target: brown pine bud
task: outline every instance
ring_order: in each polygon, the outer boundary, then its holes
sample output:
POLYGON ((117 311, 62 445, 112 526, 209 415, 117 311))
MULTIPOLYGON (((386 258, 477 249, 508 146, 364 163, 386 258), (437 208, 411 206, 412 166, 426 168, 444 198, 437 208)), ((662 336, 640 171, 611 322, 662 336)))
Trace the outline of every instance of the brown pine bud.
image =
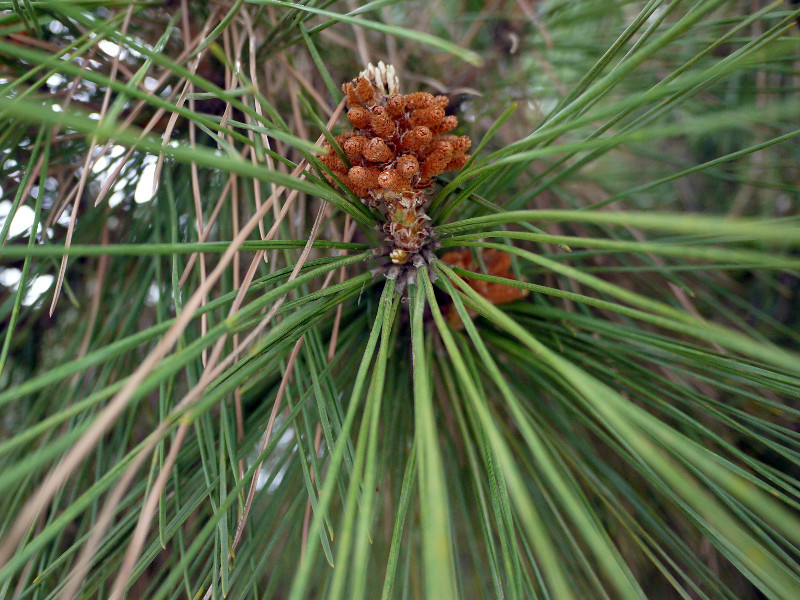
POLYGON ((434 97, 430 94, 425 92, 417 92, 408 95, 405 97, 407 110, 413 110, 430 106, 433 102, 434 97))
POLYGON ((449 115, 444 117, 442 121, 436 127, 434 130, 434 134, 444 134, 449 132, 456 128, 458 124, 458 120, 456 116, 452 115, 449 115))
POLYGON ((385 108, 390 116, 396 116, 402 113, 405 108, 406 102, 405 98, 399 94, 394 94, 387 99, 385 108))
POLYGON ((360 76, 356 81, 355 86, 355 94, 362 102, 366 103, 373 98, 374 90, 372 85, 364 76, 360 76))
MULTIPOLYGON (((349 178, 346 170, 333 170, 333 174, 346 186, 350 189, 353 185, 349 178)), ((330 178, 329 179, 330 182, 330 178)))
POLYGON ((347 103, 349 107, 354 107, 360 104, 360 100, 356 94, 355 89, 352 83, 348 82, 342 85, 342 89, 345 94, 347 98, 347 103))
POLYGON ((441 95, 437 95, 432 99, 434 104, 443 108, 448 107, 450 100, 448 96, 441 95))
POLYGON ((428 179, 443 172, 448 164, 452 155, 452 148, 448 142, 441 142, 435 150, 424 159, 421 171, 423 179, 428 179))
POLYGON ((380 173, 377 178, 377 182, 382 188, 390 190, 394 192, 399 192, 409 188, 409 182, 395 169, 387 169, 380 173))
POLYGON ((444 263, 467 270, 475 270, 475 265, 470 252, 468 249, 463 249, 457 250, 448 251, 439 258, 444 263))
POLYGON ((420 126, 414 128, 403 135, 402 142, 404 148, 411 150, 417 150, 430 143, 432 139, 433 135, 430 129, 424 126, 420 126))
POLYGON ((349 186, 349 188, 356 197, 362 200, 370 200, 369 189, 359 187, 352 184, 349 186))
POLYGON ((512 262, 510 253, 490 248, 481 250, 481 255, 488 271, 490 273, 500 277, 514 277, 511 272, 512 262))
POLYGON ((374 167, 370 168, 358 166, 353 166, 348 172, 349 179, 357 186, 364 188, 370 188, 378 186, 378 178, 381 173, 380 169, 374 167))
POLYGON ((412 155, 403 155, 398 160, 396 166, 397 171, 405 178, 409 179, 419 172, 419 163, 416 157, 412 155))
POLYGON ((423 149, 422 155, 426 157, 434 153, 438 153, 441 156, 446 156, 448 160, 453 156, 453 146, 449 141, 435 138, 430 145, 423 149))
POLYGON ((344 171, 340 171, 335 174, 349 190, 359 199, 367 199, 369 196, 367 188, 362 187, 358 185, 350 179, 348 172, 344 171))
POLYGON ((423 126, 433 129, 441 123, 445 116, 444 109, 436 105, 416 110, 409 116, 409 123, 412 127, 423 126))
POLYGON ((340 157, 336 153, 331 150, 329 154, 319 157, 320 162, 331 170, 334 171, 344 171, 346 168, 344 163, 340 157))
POLYGON ((371 112, 370 123, 371 127, 375 134, 383 138, 388 138, 395 132, 395 126, 394 122, 388 114, 386 109, 382 107, 374 107, 371 112))
POLYGON ((471 155, 464 154, 460 154, 455 156, 449 161, 444 170, 447 171, 456 171, 462 169, 468 161, 471 155))
POLYGON ((368 139, 363 136, 354 136, 347 139, 342 143, 342 147, 345 153, 350 157, 354 157, 361 156, 365 147, 368 143, 368 139))
POLYGON ((381 138, 373 138, 363 150, 363 154, 366 159, 373 162, 385 162, 394 157, 394 153, 392 151, 381 138))
POLYGON ((366 128, 370 122, 370 112, 365 108, 357 106, 349 110, 346 116, 355 128, 360 129, 366 128))
POLYGON ((482 294, 493 304, 497 305, 511 302, 525 297, 529 294, 529 290, 521 289, 513 286, 502 284, 492 283, 487 286, 486 294, 482 294))
POLYGON ((463 154, 465 152, 471 147, 471 139, 467 136, 461 136, 454 139, 448 140, 452 147, 453 151, 453 155, 463 154))

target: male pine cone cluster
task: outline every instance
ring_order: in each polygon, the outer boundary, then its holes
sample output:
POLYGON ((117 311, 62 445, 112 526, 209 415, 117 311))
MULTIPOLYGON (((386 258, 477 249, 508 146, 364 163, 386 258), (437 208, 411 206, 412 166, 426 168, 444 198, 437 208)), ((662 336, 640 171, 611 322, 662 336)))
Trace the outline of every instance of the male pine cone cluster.
POLYGON ((431 240, 432 229, 427 223, 430 219, 425 211, 428 201, 426 193, 431 187, 433 178, 443 172, 461 169, 470 157, 465 153, 471 145, 470 137, 449 134, 458 124, 457 117, 444 115, 449 98, 421 92, 404 95, 397 93, 397 83, 393 68, 379 63, 377 68, 371 65, 356 79, 343 85, 348 107, 347 117, 354 129, 335 138, 350 162, 349 168, 327 143, 328 154, 319 158, 354 195, 380 211, 384 217, 383 229, 392 247, 390 256, 394 264, 405 264, 431 240))

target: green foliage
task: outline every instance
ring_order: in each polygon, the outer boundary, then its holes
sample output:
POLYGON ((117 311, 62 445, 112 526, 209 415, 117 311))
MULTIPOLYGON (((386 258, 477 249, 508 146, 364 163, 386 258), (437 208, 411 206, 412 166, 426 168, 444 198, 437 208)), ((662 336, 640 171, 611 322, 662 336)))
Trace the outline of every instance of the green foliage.
POLYGON ((0 2, 0 309, 0 598, 576 598, 795 599, 800 589, 800 173, 797 9, 785 2, 712 0, 465 2, 341 2, 45 2, 0 2), (409 277, 389 278, 378 214, 326 178, 316 145, 342 131, 340 84, 379 59, 396 65, 403 90, 449 94, 461 135, 471 135, 473 158, 461 172, 447 174, 431 193, 431 214, 441 249, 472 257, 474 270, 436 259, 409 277), (512 278, 489 267, 489 249, 510 255, 512 278), (523 291, 509 304, 485 290, 500 284, 523 291))

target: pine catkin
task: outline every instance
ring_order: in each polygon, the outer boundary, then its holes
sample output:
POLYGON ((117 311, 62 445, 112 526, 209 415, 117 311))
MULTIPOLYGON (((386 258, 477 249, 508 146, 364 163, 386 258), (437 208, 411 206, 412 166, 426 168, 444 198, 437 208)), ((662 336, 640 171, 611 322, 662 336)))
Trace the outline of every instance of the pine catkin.
POLYGON ((338 136, 337 140, 352 165, 349 170, 333 151, 319 158, 359 199, 381 212, 385 220, 382 227, 391 246, 390 257, 395 264, 405 264, 432 239, 433 229, 428 224, 430 220, 425 211, 432 178, 447 170, 458 170, 470 158, 465 153, 471 142, 467 136, 446 135, 458 126, 456 116, 446 116, 444 110, 450 101, 447 97, 418 92, 406 95, 399 94, 393 68, 379 63, 378 68, 370 65, 359 77, 343 85, 348 107, 347 118, 355 130, 338 136))

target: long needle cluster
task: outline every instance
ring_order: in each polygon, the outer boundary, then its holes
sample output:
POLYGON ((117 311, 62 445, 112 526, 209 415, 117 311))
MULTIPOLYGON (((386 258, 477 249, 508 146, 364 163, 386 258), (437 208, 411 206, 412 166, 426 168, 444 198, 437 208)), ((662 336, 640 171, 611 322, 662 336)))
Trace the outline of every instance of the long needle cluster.
POLYGON ((385 221, 382 227, 391 246, 390 257, 394 264, 405 264, 432 240, 433 230, 427 223, 431 220, 426 213, 433 178, 443 172, 461 169, 470 157, 465 153, 471 145, 470 137, 449 134, 459 124, 455 116, 444 114, 449 98, 421 92, 403 95, 398 92, 398 83, 393 68, 380 62, 377 68, 370 64, 356 79, 343 85, 348 107, 347 117, 354 129, 335 138, 349 160, 349 166, 327 145, 328 154, 319 159, 359 198, 382 213, 385 221))

